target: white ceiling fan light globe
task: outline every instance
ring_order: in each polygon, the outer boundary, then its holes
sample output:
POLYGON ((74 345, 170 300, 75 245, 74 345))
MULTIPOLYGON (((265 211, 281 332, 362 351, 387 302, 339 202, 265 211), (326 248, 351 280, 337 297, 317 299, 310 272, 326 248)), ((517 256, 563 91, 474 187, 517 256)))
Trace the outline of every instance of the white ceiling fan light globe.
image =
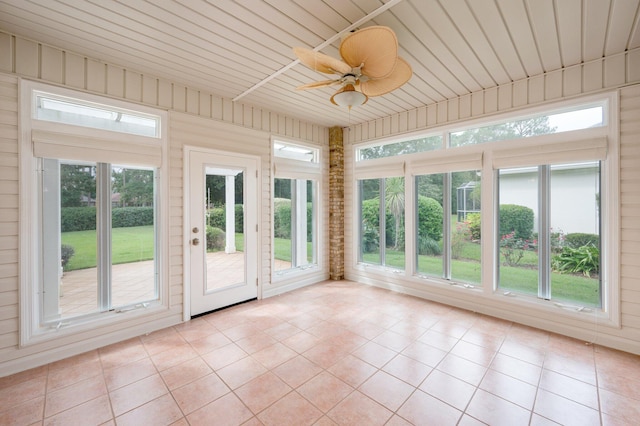
POLYGON ((334 104, 340 106, 345 106, 350 109, 354 106, 364 105, 368 100, 367 96, 361 92, 355 90, 355 87, 351 84, 347 84, 332 96, 330 100, 334 104))

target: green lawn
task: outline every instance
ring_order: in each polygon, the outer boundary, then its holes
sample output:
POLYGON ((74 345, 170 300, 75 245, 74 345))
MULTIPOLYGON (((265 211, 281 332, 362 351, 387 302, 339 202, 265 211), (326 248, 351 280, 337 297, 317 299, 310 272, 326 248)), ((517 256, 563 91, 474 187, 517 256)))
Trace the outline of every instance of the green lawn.
MULTIPOLYGON (((566 300, 591 306, 599 305, 598 286, 598 280, 580 275, 551 273, 552 298, 560 300, 566 300)), ((500 266, 500 290, 537 295, 538 281, 537 256, 536 252, 526 252, 519 266, 500 266)), ((452 260, 452 275, 454 279, 471 283, 480 283, 480 244, 468 243, 462 252, 465 259, 452 260)), ((420 272, 435 271, 442 271, 442 256, 419 256, 418 263, 420 272)), ((404 252, 386 250, 386 266, 404 269, 404 252)), ((379 253, 365 253, 362 261, 369 263, 379 263, 379 253)))
MULTIPOLYGON (((112 231, 112 248, 113 258, 112 262, 115 264, 133 262, 153 259, 154 249, 153 230, 153 226, 142 226, 138 227, 114 228, 112 231)), ((89 231, 79 231, 62 233, 62 243, 73 247, 75 252, 66 266, 66 270, 70 270, 90 268, 96 266, 96 254, 97 250, 96 231, 92 230, 89 231)))
MULTIPOLYGON (((133 262, 152 259, 154 250, 152 225, 139 227, 117 228, 112 229, 113 264, 133 262)), ((578 275, 554 273, 551 277, 553 299, 569 300, 591 306, 598 305, 598 280, 578 275)), ((500 266, 500 289, 537 295, 537 283, 538 275, 536 252, 527 252, 518 266, 500 266)), ((96 266, 96 231, 78 231, 62 233, 62 243, 71 245, 76 252, 67 265, 66 270, 82 269, 96 266)), ((457 280, 473 283, 478 283, 480 279, 480 244, 466 243, 460 259, 452 261, 452 275, 457 280)), ((274 242, 275 256, 277 260, 291 261, 291 240, 276 238, 274 242)), ((419 271, 442 271, 441 256, 419 256, 419 271)), ((401 251, 386 249, 386 266, 403 269, 405 262, 405 253, 401 251)), ((378 253, 366 253, 363 260, 368 263, 379 263, 378 253)), ((236 234, 236 248, 239 252, 244 250, 243 234, 236 234)))

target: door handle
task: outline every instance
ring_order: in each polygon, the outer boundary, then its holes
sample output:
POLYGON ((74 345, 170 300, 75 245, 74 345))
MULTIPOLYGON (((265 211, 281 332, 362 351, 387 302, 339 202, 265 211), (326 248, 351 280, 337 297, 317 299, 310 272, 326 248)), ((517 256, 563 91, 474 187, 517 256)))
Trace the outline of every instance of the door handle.
POLYGON ((191 242, 192 242, 192 245, 197 246, 199 243, 199 239, 197 238, 193 238, 191 242))

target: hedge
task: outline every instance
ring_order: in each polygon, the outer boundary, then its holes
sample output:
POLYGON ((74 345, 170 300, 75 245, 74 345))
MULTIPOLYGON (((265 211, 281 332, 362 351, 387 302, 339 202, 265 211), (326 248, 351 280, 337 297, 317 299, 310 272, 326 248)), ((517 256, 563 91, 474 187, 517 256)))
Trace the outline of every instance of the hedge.
MULTIPOLYGON (((209 209, 207 213, 208 214, 207 225, 222 229, 226 229, 226 211, 224 206, 220 207, 216 207, 209 209)), ((235 233, 243 233, 244 211, 242 204, 235 204, 235 233)))
POLYGON ((525 206, 510 204, 500 205, 499 214, 499 219, 500 237, 515 232, 514 238, 518 239, 530 239, 532 235, 534 223, 534 213, 532 209, 525 206))
POLYGON ((595 234, 583 233, 570 233, 565 235, 565 242, 566 246, 576 249, 585 246, 590 246, 599 247, 600 241, 599 235, 595 234))
MULTIPOLYGON (((63 207, 61 210, 61 232, 67 232, 91 230, 96 230, 96 207, 63 207)), ((141 226, 153 225, 154 211, 153 207, 126 207, 122 208, 112 208, 112 227, 115 228, 141 226)))
MULTIPOLYGON (((274 198, 274 238, 291 239, 291 200, 284 198, 274 198)), ((307 223, 311 223, 312 217, 312 202, 307 202, 307 223)), ((311 227, 307 227, 307 241, 312 241, 312 231, 311 227)))

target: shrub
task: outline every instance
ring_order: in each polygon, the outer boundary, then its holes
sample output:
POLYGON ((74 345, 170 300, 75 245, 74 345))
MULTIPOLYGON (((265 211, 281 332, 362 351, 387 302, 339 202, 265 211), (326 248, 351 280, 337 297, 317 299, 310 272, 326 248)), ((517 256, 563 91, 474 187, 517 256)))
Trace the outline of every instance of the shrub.
POLYGON ((462 252, 466 243, 471 240, 472 233, 469 226, 468 222, 458 222, 455 229, 452 233, 451 244, 451 255, 453 259, 460 259, 462 256, 462 252))
POLYGON ((115 228, 141 226, 153 225, 154 211, 153 207, 125 207, 123 208, 114 208, 112 211, 112 227, 115 228))
POLYGON ((466 223, 468 224, 468 228, 470 233, 470 238, 477 241, 481 239, 481 213, 468 213, 466 219, 466 223))
POLYGON ((368 221, 363 221, 362 249, 362 252, 365 253, 377 252, 379 249, 379 232, 377 226, 373 227, 368 221))
POLYGON ((226 241, 226 236, 225 232, 221 229, 216 227, 208 226, 206 228, 206 241, 207 251, 213 251, 224 250, 226 241))
POLYGON ((500 233, 501 237, 513 232, 516 239, 521 239, 525 240, 531 238, 534 224, 534 214, 533 210, 525 206, 522 206, 511 204, 500 205, 499 213, 500 233))
POLYGON ((225 213, 224 208, 220 207, 215 207, 208 210, 206 214, 207 216, 206 221, 208 226, 210 226, 222 229, 225 228, 225 213))
POLYGON ((552 258, 552 268, 556 271, 562 273, 580 273, 588 277, 599 272, 600 256, 599 249, 592 245, 586 245, 576 248, 568 247, 564 247, 561 253, 552 258))
MULTIPOLYGON (((207 211, 207 224, 210 226, 222 229, 226 229, 226 213, 225 206, 220 207, 215 207, 207 211)), ((243 233, 243 216, 244 212, 242 204, 235 204, 235 229, 236 233, 243 233)))
POLYGON ((63 207, 61 210, 61 232, 83 231, 88 230, 96 230, 96 207, 63 207))
POLYGON ((595 247, 599 247, 600 243, 600 239, 597 234, 581 233, 570 233, 565 235, 565 242, 566 246, 573 248, 578 248, 584 246, 592 245, 595 247))
POLYGON ((437 256, 441 254, 442 250, 438 242, 428 237, 421 236, 418 240, 418 255, 426 255, 437 256))
POLYGON ((274 237, 276 238, 291 239, 291 200, 282 198, 276 198, 274 201, 274 237))
POLYGON ((435 241, 439 241, 442 239, 443 223, 443 209, 436 199, 423 196, 418 196, 418 235, 429 238, 435 241))
POLYGON ((69 261, 73 256, 75 253, 75 249, 71 246, 66 244, 62 244, 61 247, 61 265, 63 268, 63 270, 66 270, 66 266, 69 261))
POLYGON ((512 232, 501 236, 500 243, 500 252, 504 259, 504 264, 507 266, 515 266, 519 264, 523 257, 526 251, 530 250, 536 242, 525 239, 515 237, 515 232, 512 232))

